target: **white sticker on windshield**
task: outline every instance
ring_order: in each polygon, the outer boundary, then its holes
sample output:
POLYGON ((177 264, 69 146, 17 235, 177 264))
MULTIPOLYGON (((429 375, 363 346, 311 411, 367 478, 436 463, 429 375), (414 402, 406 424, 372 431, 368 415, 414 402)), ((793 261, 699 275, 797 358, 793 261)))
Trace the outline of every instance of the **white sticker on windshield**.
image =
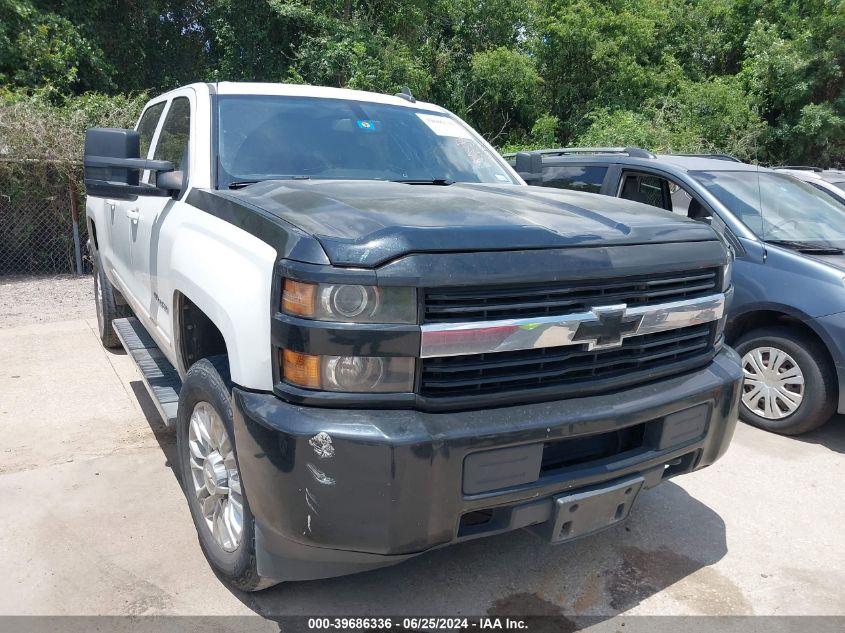
POLYGON ((415 113, 436 135, 460 138, 472 138, 467 130, 457 122, 448 116, 444 116, 428 114, 415 113))

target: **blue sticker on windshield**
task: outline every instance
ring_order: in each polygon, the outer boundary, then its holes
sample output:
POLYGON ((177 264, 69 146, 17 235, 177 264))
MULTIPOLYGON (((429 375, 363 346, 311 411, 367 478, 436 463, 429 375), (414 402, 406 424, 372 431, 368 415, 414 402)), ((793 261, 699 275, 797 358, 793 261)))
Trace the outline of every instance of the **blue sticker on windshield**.
POLYGON ((377 131, 377 126, 378 122, 371 120, 356 120, 357 127, 363 131, 372 132, 377 131))

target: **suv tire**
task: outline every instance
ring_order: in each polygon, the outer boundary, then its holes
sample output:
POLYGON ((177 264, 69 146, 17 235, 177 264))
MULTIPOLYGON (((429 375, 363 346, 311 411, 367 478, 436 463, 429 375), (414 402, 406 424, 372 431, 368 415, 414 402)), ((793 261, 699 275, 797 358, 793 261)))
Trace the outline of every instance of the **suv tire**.
POLYGON ((176 428, 180 478, 203 552, 212 568, 231 585, 243 591, 259 591, 277 583, 259 576, 256 565, 254 520, 241 484, 234 443, 231 391, 227 356, 215 356, 197 361, 188 371, 180 393, 176 428))
POLYGON ((756 329, 744 334, 733 344, 741 358, 745 377, 740 408, 740 418, 747 423, 772 432, 787 435, 798 435, 820 427, 831 418, 837 405, 837 385, 834 370, 829 360, 827 351, 818 340, 796 329, 780 326, 756 329))

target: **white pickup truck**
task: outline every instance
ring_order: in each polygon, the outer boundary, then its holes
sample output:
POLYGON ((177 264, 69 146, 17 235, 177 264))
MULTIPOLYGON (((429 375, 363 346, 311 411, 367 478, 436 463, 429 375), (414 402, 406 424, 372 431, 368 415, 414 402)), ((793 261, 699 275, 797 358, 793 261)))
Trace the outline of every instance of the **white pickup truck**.
MULTIPOLYGON (((175 426, 182 483, 205 556, 222 577, 243 590, 256 590, 278 581, 328 577, 392 564, 442 545, 528 527, 552 542, 566 541, 624 521, 641 490, 716 461, 728 447, 736 420, 741 372, 736 354, 723 344, 725 306, 731 294, 729 254, 711 227, 625 200, 529 186, 471 127, 440 107, 415 101, 408 92, 390 95, 292 85, 219 83, 187 85, 148 102, 135 129, 92 129, 87 132, 84 163, 100 337, 105 346, 123 345, 138 366, 166 424, 175 426)), ((516 168, 532 170, 522 157, 516 168)))

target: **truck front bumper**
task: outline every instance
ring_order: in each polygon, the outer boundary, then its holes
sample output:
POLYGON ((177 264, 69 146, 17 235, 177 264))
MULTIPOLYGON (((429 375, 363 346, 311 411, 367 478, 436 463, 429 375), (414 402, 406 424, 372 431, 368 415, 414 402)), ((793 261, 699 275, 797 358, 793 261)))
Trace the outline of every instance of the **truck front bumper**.
POLYGON ((234 389, 233 407, 235 435, 241 478, 255 522, 259 574, 279 580, 300 580, 336 576, 393 564, 438 546, 527 526, 558 539, 552 532, 563 493, 613 488, 635 479, 642 488, 652 487, 669 477, 710 465, 726 451, 735 428, 742 376, 738 356, 727 346, 704 369, 610 394, 520 406, 451 413, 435 413, 406 410, 321 409, 290 404, 270 394, 234 389))

